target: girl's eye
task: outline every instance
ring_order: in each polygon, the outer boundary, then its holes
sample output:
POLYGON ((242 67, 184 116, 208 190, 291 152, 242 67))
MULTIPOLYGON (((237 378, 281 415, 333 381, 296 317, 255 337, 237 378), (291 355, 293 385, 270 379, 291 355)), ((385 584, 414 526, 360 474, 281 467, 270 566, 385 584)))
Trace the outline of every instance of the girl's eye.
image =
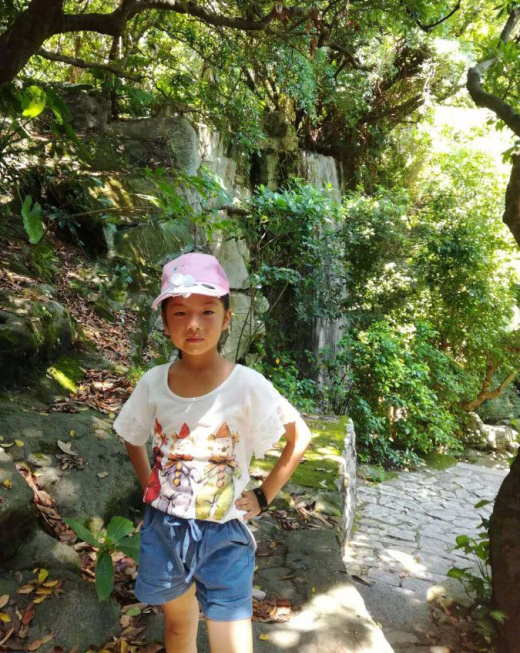
POLYGON ((186 313, 182 311, 178 311, 174 313, 174 316, 184 316, 185 314, 186 313))
POLYGON ((214 314, 214 311, 207 309, 209 310, 204 311, 204 314, 210 315, 214 314))

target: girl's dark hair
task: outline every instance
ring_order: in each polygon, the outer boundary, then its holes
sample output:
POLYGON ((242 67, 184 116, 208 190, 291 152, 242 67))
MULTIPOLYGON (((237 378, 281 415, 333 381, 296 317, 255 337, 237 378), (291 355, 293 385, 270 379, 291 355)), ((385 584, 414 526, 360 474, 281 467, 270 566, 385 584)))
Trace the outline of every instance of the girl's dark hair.
MULTIPOLYGON (((227 329, 222 332, 217 348, 218 352, 221 353, 223 347, 227 339, 228 333, 227 329)), ((231 295, 227 294, 218 298, 222 303, 225 311, 228 311, 230 307, 230 296, 231 295)), ((167 298, 161 302, 161 312, 163 319, 165 319, 166 313, 166 308, 168 301, 171 298, 167 298)), ((182 351, 177 349, 178 358, 182 358, 182 351)))

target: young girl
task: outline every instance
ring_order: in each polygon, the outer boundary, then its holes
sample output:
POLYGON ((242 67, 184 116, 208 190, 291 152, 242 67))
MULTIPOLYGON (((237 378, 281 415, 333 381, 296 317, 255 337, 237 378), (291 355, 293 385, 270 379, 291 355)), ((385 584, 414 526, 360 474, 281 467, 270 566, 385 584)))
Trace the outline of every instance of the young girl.
POLYGON ((263 512, 295 470, 310 440, 310 432, 298 413, 261 374, 247 367, 232 363, 219 354, 219 340, 230 324, 229 281, 215 257, 191 252, 172 261, 163 268, 161 292, 151 306, 161 306, 164 329, 180 353, 180 358, 172 364, 159 365, 144 374, 114 423, 115 430, 125 441, 127 452, 144 491, 146 506, 135 592, 140 601, 163 606, 166 652, 171 653, 196 653, 196 639, 200 608, 205 616, 212 653, 252 653, 251 623, 255 541, 244 523, 263 512), (253 455, 260 459, 283 434, 287 440, 284 450, 271 472, 260 487, 247 491, 249 463, 253 455), (150 434, 153 438, 153 465, 151 469, 145 446, 150 434))

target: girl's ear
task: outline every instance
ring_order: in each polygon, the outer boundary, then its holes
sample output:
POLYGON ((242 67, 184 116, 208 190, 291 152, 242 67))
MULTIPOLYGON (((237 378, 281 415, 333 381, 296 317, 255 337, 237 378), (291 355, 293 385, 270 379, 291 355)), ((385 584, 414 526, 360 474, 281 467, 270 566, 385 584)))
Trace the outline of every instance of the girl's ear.
POLYGON ((231 309, 228 309, 225 314, 223 323, 222 328, 224 330, 229 329, 232 313, 231 309))

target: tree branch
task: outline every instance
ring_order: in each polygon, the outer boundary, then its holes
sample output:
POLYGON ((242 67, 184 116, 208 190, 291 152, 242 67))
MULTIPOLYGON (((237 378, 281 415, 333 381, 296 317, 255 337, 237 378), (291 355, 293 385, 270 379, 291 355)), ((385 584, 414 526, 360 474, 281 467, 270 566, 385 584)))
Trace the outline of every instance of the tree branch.
MULTIPOLYGON (((520 136, 520 114, 513 109, 513 107, 496 95, 486 92, 482 86, 482 74, 490 67, 494 60, 487 60, 472 67, 468 70, 466 87, 476 106, 489 109, 495 113, 516 135, 520 136)), ((510 13, 500 36, 500 42, 507 43, 510 37, 512 32, 520 20, 520 9, 514 9, 510 13)))
POLYGON ((460 9, 461 5, 461 0, 458 1, 454 8, 447 15, 431 24, 426 25, 414 16, 414 13, 405 5, 406 12, 412 17, 419 28, 423 31, 427 33, 431 31, 436 27, 446 21, 450 18, 460 9))
POLYGON ((65 63, 79 68, 90 69, 98 69, 105 70, 112 73, 116 76, 138 82, 144 77, 132 75, 123 71, 118 68, 111 65, 99 62, 90 62, 77 58, 53 53, 44 49, 41 49, 35 54, 49 60, 65 63))

